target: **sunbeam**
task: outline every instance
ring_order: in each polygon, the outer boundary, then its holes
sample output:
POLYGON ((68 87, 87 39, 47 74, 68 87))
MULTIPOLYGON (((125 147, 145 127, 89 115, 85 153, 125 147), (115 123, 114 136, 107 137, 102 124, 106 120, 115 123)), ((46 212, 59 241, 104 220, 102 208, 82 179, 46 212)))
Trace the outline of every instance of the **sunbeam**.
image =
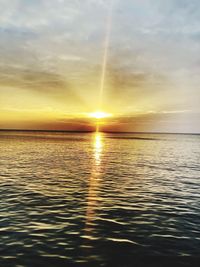
MULTIPOLYGON (((100 82, 99 99, 99 103, 98 105, 100 111, 102 109, 103 97, 104 90, 105 84, 106 74, 108 59, 109 50, 110 40, 111 30, 112 26, 113 10, 114 0, 111 0, 110 3, 109 9, 106 26, 106 32, 104 45, 104 49, 102 67, 101 78, 100 82)), ((97 123, 96 128, 96 132, 99 132, 99 123, 97 123)), ((98 119, 101 118, 103 117, 98 117, 98 119)), ((97 112, 95 113, 99 113, 100 112, 97 112)), ((102 112, 101 113, 105 113, 103 112, 102 112)))
POLYGON ((106 74, 108 59, 109 48, 110 42, 110 38, 112 25, 113 9, 114 0, 111 0, 110 2, 110 6, 107 20, 106 27, 106 33, 104 47, 103 61, 102 66, 102 71, 100 83, 99 103, 99 107, 101 110, 103 98, 103 94, 105 83, 106 74))

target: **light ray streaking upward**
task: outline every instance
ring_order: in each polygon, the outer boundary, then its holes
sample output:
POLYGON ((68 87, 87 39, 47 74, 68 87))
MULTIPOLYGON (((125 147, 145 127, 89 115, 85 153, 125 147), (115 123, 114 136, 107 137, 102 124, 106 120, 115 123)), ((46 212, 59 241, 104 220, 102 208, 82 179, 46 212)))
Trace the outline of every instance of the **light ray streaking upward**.
POLYGON ((102 106, 103 99, 103 95, 105 84, 106 72, 107 68, 108 56, 110 40, 111 29, 112 25, 113 9, 114 0, 110 0, 110 3, 108 15, 106 26, 106 33, 104 46, 104 50, 102 66, 102 70, 100 84, 99 101, 99 110, 101 110, 102 106))

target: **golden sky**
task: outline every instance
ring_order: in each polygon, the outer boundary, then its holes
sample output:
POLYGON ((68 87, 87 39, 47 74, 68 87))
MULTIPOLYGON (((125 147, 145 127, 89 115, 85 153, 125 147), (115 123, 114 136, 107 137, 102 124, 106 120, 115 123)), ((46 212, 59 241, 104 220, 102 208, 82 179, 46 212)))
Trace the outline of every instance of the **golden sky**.
MULTIPOLYGON (((58 0, 12 0, 0 0, 1 15, 0 20, 0 129, 38 129, 61 130, 94 130, 96 121, 87 115, 99 109, 99 95, 102 72, 102 64, 105 51, 106 23, 109 12, 109 0, 104 0, 66 1, 58 0)), ((200 61, 200 2, 196 0, 186 1, 171 0, 167 1, 142 0, 114 0, 112 23, 108 48, 108 57, 102 101, 101 110, 114 115, 102 120, 102 130, 117 131, 150 131, 173 132, 200 132, 200 77, 199 73, 200 61)))

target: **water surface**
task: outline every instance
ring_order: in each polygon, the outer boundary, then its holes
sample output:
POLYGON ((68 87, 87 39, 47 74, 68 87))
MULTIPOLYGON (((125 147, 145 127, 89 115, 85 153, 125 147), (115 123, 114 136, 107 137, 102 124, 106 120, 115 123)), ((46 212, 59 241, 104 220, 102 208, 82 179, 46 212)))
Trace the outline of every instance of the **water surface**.
POLYGON ((69 266, 73 265, 88 266, 141 266, 147 257, 164 258, 175 257, 187 265, 187 260, 199 256, 200 240, 200 145, 200 136, 196 135, 148 134, 113 134, 29 132, 0 132, 0 258, 1 266, 69 266))

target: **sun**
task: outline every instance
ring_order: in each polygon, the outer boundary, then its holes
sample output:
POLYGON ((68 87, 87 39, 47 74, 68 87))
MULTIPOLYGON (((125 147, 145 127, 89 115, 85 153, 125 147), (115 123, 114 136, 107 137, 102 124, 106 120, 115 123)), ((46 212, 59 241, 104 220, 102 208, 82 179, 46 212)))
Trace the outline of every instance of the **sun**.
POLYGON ((97 119, 101 119, 111 117, 112 115, 112 114, 101 111, 97 111, 95 112, 89 113, 89 117, 97 119))

